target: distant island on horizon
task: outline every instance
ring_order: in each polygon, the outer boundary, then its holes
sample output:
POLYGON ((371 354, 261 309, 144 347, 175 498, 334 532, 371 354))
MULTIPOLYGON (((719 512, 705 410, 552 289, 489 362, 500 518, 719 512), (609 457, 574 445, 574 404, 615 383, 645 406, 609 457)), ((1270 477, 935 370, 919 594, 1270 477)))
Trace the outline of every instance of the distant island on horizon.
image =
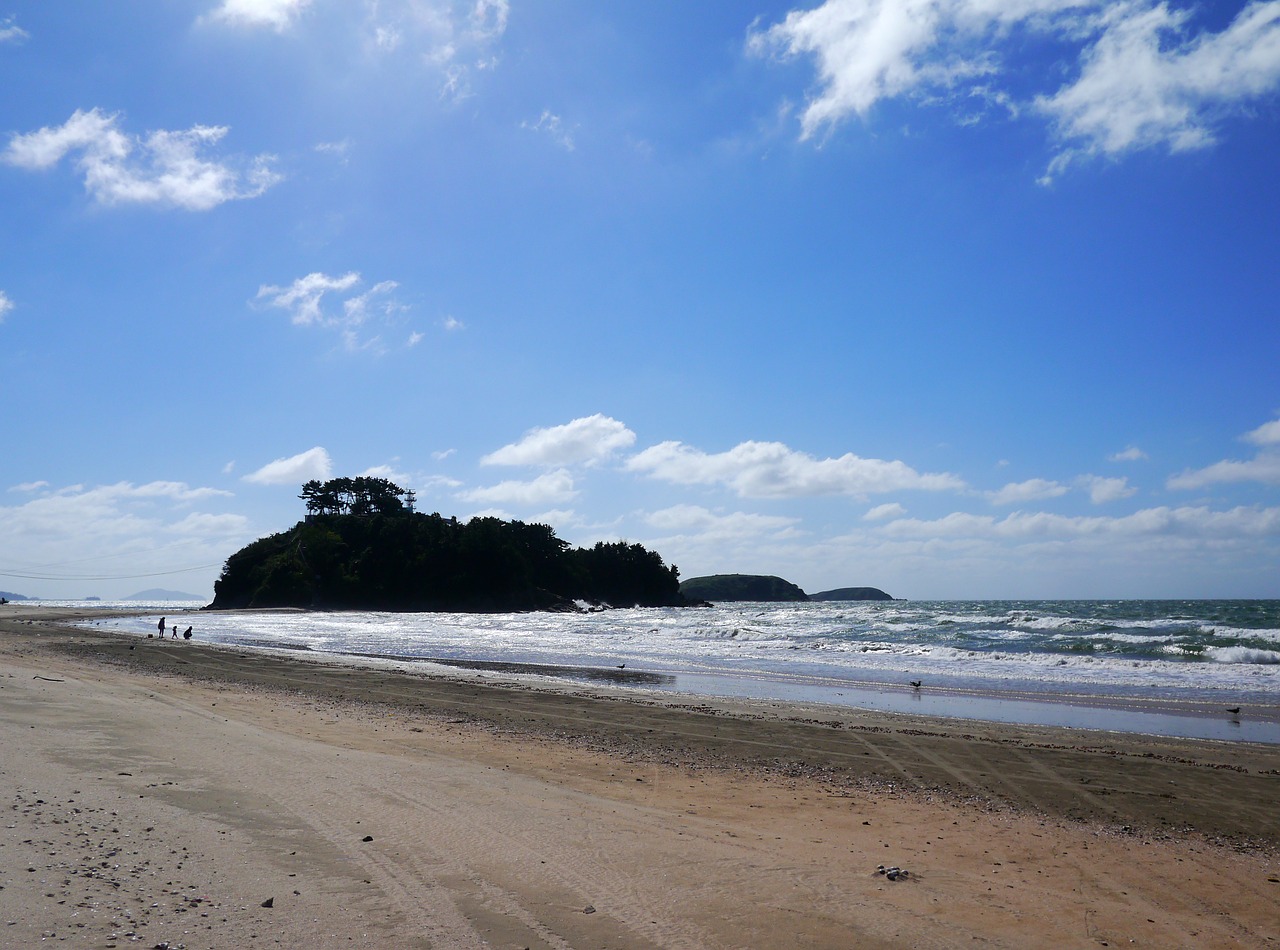
POLYGON ((122 597, 121 600, 141 600, 174 601, 184 600, 197 601, 209 601, 207 596, 178 591, 159 588, 152 588, 122 597))
POLYGON ((846 587, 807 595, 798 585, 773 575, 719 574, 691 578, 681 583, 680 590, 686 597, 711 602, 760 602, 893 601, 892 596, 875 587, 846 587))

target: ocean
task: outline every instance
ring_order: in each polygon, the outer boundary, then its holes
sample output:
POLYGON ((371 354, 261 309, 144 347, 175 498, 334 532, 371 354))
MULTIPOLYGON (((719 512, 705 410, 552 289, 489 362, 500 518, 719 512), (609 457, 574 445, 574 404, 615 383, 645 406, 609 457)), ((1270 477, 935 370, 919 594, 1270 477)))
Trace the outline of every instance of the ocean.
POLYGON ((709 608, 607 610, 593 613, 446 614, 357 612, 198 612, 191 603, 101 603, 93 606, 153 611, 144 617, 105 617, 90 624, 140 636, 152 633, 163 611, 203 641, 254 649, 287 650, 366 664, 403 664, 461 675, 517 677, 684 695, 820 703, 930 715, 1240 741, 1280 742, 1280 600, 1114 601, 918 601, 719 605, 709 608))

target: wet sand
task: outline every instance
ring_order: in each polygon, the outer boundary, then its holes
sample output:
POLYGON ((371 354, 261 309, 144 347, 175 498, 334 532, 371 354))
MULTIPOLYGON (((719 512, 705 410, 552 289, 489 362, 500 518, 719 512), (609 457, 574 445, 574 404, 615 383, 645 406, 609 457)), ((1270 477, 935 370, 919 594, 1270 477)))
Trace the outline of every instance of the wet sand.
POLYGON ((771 703, 659 701, 587 689, 545 690, 457 677, 395 673, 183 642, 146 640, 61 627, 49 613, 10 605, 0 610, 0 765, 10 808, 0 834, 0 946, 26 946, 54 940, 80 946, 689 947, 1280 946, 1280 749, 1264 745, 1165 739, 771 703), (881 864, 908 870, 895 882, 876 872, 881 864))

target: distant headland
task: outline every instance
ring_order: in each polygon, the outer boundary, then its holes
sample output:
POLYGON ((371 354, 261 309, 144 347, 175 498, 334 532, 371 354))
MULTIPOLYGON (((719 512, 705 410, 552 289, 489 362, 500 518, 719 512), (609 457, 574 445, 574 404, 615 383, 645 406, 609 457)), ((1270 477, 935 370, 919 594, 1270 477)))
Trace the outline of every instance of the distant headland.
POLYGON ((809 594, 793 583, 771 575, 723 574, 691 578, 681 583, 680 590, 687 598, 713 602, 793 602, 816 601, 893 601, 893 597, 875 587, 850 587, 809 594))

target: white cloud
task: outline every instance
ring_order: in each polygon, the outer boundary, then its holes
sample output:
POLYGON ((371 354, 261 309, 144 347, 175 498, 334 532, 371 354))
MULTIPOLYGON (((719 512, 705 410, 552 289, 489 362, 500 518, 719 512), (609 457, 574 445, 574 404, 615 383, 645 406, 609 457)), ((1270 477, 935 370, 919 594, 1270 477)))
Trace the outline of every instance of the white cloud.
POLYGON ((313 147, 317 153, 331 155, 342 165, 349 165, 349 155, 351 147, 350 139, 344 139, 339 141, 319 143, 313 147))
MULTIPOLYGON (((356 271, 335 277, 319 272, 314 272, 296 280, 288 286, 262 285, 254 300, 268 306, 288 311, 294 325, 319 327, 336 331, 349 351, 381 349, 381 335, 370 330, 398 325, 408 309, 394 295, 399 285, 395 280, 381 281, 364 293, 351 293, 361 282, 361 275, 356 271), (346 295, 336 309, 326 310, 323 304, 327 294, 346 295)), ((405 345, 412 346, 421 340, 421 335, 411 333, 405 345)))
POLYGON ((560 116, 553 114, 548 110, 544 110, 536 121, 530 122, 526 120, 521 122, 522 129, 538 132, 546 135, 559 146, 567 151, 573 151, 575 147, 573 131, 566 127, 560 116))
POLYGON ((748 538, 787 532, 797 524, 800 519, 783 516, 771 516, 740 512, 724 515, 718 514, 700 506, 681 504, 650 513, 644 518, 648 524, 661 531, 671 534, 700 536, 704 539, 748 538))
POLYGON ((863 519, 869 521, 878 521, 889 520, 903 516, 907 510, 904 506, 895 502, 884 504, 871 508, 863 515, 863 519))
POLYGON ((370 467, 359 473, 360 477, 382 478, 404 487, 410 480, 410 476, 390 465, 381 465, 370 467))
POLYGON ((1280 83, 1280 1, 1249 3, 1221 33, 1186 36, 1192 10, 1172 10, 1166 5, 1131 0, 1109 6, 1100 16, 1101 36, 1084 54, 1080 78, 1051 96, 1038 98, 1037 105, 1054 120, 1059 136, 1073 144, 1052 161, 1048 174, 1056 173, 1077 157, 1102 154, 1113 156, 1135 149, 1162 145, 1175 152, 1204 147, 1213 143, 1212 121, 1234 106, 1275 90, 1280 83))
POLYGON ((628 460, 626 468, 677 484, 723 484, 744 497, 803 497, 827 495, 847 495, 862 497, 871 494, 909 489, 926 490, 960 490, 965 483, 951 474, 920 474, 903 462, 861 458, 850 453, 838 458, 817 459, 780 443, 747 441, 723 453, 709 454, 675 441, 668 441, 646 449, 628 460))
POLYGON ((567 470, 559 469, 526 482, 511 480, 490 487, 473 489, 459 493, 457 497, 465 501, 486 504, 509 504, 527 507, 551 504, 559 504, 573 500, 579 493, 575 490, 573 478, 567 470))
POLYGON ((211 19, 239 26, 258 27, 268 27, 280 32, 286 30, 310 4, 312 0, 223 0, 220 4, 210 15, 211 19))
POLYGON ((90 487, 74 485, 52 490, 47 482, 34 482, 20 487, 25 497, 20 505, 0 508, 0 562, 14 578, 12 584, 24 593, 49 597, 81 597, 91 593, 121 596, 146 585, 141 578, 181 575, 186 579, 165 585, 210 591, 220 563, 249 530, 248 520, 239 514, 192 510, 194 506, 231 497, 230 492, 178 482, 164 481, 139 484, 126 482, 90 487))
POLYGON ((1137 461, 1146 460, 1148 457, 1147 453, 1135 446, 1129 446, 1124 450, 1108 457, 1108 460, 1114 462, 1137 461))
POLYGON ((1212 143, 1211 125, 1217 117, 1280 86, 1280 0, 1249 3, 1221 33, 1189 32, 1190 12, 1147 0, 828 0, 814 9, 791 11, 780 23, 750 32, 747 46, 754 52, 813 58, 819 86, 801 114, 802 139, 854 116, 866 118, 880 101, 904 97, 956 103, 991 102, 1013 117, 1030 113, 1047 116, 1065 147, 1051 162, 1046 180, 1078 157, 1102 154, 1115 157, 1131 150, 1163 145, 1175 152, 1212 143), (1026 110, 1002 83, 1005 55, 1016 55, 1029 36, 1044 38, 1071 52, 1072 61, 1051 64, 1038 81, 1057 84, 1064 68, 1079 75, 1052 94, 1041 92, 1026 110))
POLYGON ((1280 445, 1280 419, 1276 419, 1262 425, 1242 436, 1245 440, 1260 446, 1280 445))
POLYGON ((256 471, 242 477, 244 481, 265 485, 300 485, 311 479, 328 480, 332 471, 332 462, 328 452, 323 448, 318 446, 304 452, 290 457, 276 459, 256 471))
POLYGON ((1280 485, 1280 418, 1264 424, 1245 434, 1242 438, 1260 447, 1254 458, 1249 460, 1223 460, 1200 469, 1189 469, 1166 480, 1167 488, 1193 490, 1221 483, 1256 482, 1273 485, 1280 485))
POLYGON ((461 321, 452 316, 446 316, 441 322, 442 327, 449 332, 454 332, 465 329, 465 324, 461 321))
POLYGON ((1280 485, 1280 452, 1263 452, 1250 461, 1224 460, 1198 470, 1187 470, 1166 480, 1166 486, 1171 489, 1192 490, 1220 483, 1258 482, 1266 484, 1280 485))
POLYGON ((296 280, 287 287, 264 285, 259 288, 256 299, 265 301, 268 305, 290 311, 292 323, 299 325, 309 325, 329 322, 330 318, 325 317, 320 307, 321 299, 326 293, 347 291, 360 282, 360 275, 353 271, 339 277, 331 277, 317 271, 296 280))
POLYGON ((43 480, 23 483, 13 486, 8 490, 13 492, 28 493, 38 491, 49 486, 50 482, 43 480))
POLYGON ((1015 512, 1002 519, 957 512, 935 520, 899 519, 879 529, 887 536, 936 539, 961 538, 1019 541, 1053 539, 1065 542, 1081 538, 1120 539, 1173 536, 1202 540, 1254 536, 1274 536, 1280 533, 1280 508, 1237 507, 1226 511, 1215 511, 1205 507, 1170 508, 1161 506, 1118 517, 1085 516, 1065 516, 1040 512, 1015 512))
POLYGON ((997 491, 988 493, 987 496, 993 505, 1021 504, 1031 501, 1063 496, 1070 488, 1057 482, 1038 478, 1034 478, 1018 483, 1009 483, 997 491))
POLYGON ((21 28, 15 25, 12 18, 8 18, 0 19, 0 44, 7 43, 19 43, 24 41, 29 38, 29 34, 21 28))
POLYGON ((473 77, 495 67, 497 58, 493 51, 505 33, 509 17, 509 0, 479 0, 466 4, 417 0, 382 0, 366 4, 368 18, 365 26, 366 48, 371 55, 382 57, 409 55, 440 76, 439 99, 449 102, 458 102, 471 97, 473 77))
POLYGON ((1092 504, 1102 504, 1130 497, 1136 493, 1137 489, 1129 485, 1125 477, 1105 477, 1094 475, 1083 475, 1078 480, 1078 484, 1089 493, 1092 504))
POLYGON ((68 155, 77 154, 76 166, 83 176, 87 192, 103 205, 150 204, 203 212, 228 201, 258 197, 282 178, 271 170, 272 156, 260 155, 238 170, 226 161, 210 161, 200 157, 199 151, 222 140, 228 128, 197 125, 186 131, 155 131, 138 138, 119 131, 117 114, 105 114, 96 109, 78 110, 63 125, 12 136, 0 160, 31 171, 51 168, 68 155))
POLYGON ((598 413, 591 416, 576 419, 566 424, 547 428, 533 428, 519 441, 503 447, 481 458, 482 465, 548 465, 561 466, 582 463, 592 464, 601 461, 619 450, 630 447, 635 441, 636 435, 619 421, 598 413))
POLYGON ((0 290, 0 322, 3 322, 6 314, 13 310, 15 305, 10 298, 6 295, 4 291, 0 290))

